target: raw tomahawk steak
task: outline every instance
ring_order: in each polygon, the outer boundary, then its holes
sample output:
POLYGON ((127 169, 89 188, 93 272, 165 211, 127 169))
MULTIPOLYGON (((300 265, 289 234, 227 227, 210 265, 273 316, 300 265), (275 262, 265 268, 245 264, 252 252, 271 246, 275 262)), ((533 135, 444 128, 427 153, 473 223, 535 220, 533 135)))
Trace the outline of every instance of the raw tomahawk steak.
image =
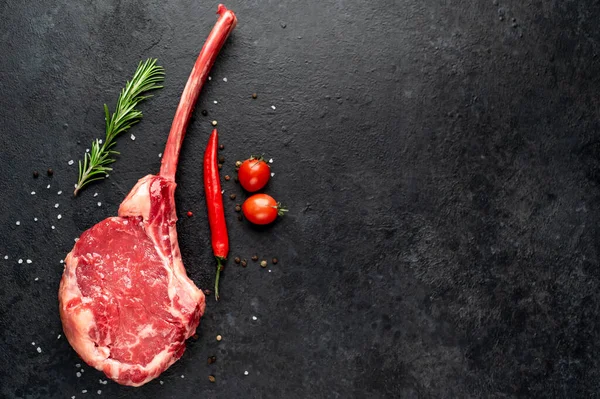
POLYGON ((174 179, 181 145, 189 119, 201 88, 220 49, 237 21, 234 13, 219 5, 219 18, 200 53, 185 88, 175 116, 166 146, 159 175, 149 175, 139 180, 120 206, 117 217, 108 218, 83 233, 71 252, 66 256, 66 264, 59 290, 60 313, 65 334, 69 342, 85 362, 103 372, 119 384, 139 386, 155 378, 182 356, 185 349, 185 340, 194 334, 205 308, 205 296, 188 277, 183 265, 177 239, 174 193, 176 184, 174 179))

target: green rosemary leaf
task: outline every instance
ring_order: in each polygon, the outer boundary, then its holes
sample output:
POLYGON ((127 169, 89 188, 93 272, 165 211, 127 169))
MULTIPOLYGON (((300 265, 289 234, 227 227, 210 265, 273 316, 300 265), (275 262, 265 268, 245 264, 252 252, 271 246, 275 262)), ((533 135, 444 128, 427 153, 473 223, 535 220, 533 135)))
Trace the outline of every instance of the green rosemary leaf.
POLYGON ((156 59, 148 59, 139 63, 131 81, 127 81, 125 86, 121 91, 116 104, 115 112, 111 114, 107 105, 104 104, 105 123, 106 125, 104 141, 101 145, 99 139, 93 140, 91 150, 84 155, 83 161, 79 161, 78 181, 75 187, 74 193, 75 197, 80 190, 90 182, 106 178, 108 171, 113 170, 108 166, 117 160, 112 156, 120 154, 112 149, 116 143, 115 138, 130 129, 134 125, 139 122, 143 115, 139 110, 135 109, 138 104, 151 96, 143 93, 162 88, 160 84, 164 79, 164 69, 156 64, 156 59))

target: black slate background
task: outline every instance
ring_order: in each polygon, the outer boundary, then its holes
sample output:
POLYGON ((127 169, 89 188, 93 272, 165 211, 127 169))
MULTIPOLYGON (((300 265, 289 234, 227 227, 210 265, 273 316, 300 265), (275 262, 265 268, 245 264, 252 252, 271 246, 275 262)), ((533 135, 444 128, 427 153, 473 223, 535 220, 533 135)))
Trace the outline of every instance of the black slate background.
MULTIPOLYGON (((226 161, 223 173, 234 174, 234 162, 256 152, 272 157, 275 175, 266 190, 292 210, 282 221, 262 230, 237 221, 233 201, 227 200, 232 256, 279 257, 280 263, 263 270, 252 261, 245 270, 230 261, 222 282, 222 302, 210 296, 197 341, 190 342, 184 357, 158 379, 138 389, 97 382, 105 376, 85 365, 82 377, 76 378, 78 358, 61 334, 56 295, 64 257, 82 231, 116 212, 120 202, 139 177, 157 172, 174 111, 193 62, 214 22, 216 3, 189 1, 5 1, 0 2, 0 126, 2 178, 0 182, 0 331, 0 396, 8 398, 186 398, 289 398, 594 397, 599 389, 599 258, 600 135, 598 90, 600 83, 600 4, 596 1, 431 0, 329 1, 230 1, 240 22, 222 52, 203 91, 181 155, 177 196, 181 250, 190 276, 201 288, 211 288, 214 270, 202 188, 201 159, 213 118, 218 120, 226 161), (167 71, 165 88, 141 106, 145 119, 117 144, 121 154, 109 179, 87 189, 76 200, 70 196, 77 172, 67 161, 80 159, 92 140, 103 135, 102 103, 113 106, 119 91, 139 60, 156 56, 167 71), (209 355, 217 355, 217 364, 205 364, 209 355), (44 174, 49 166, 56 171, 51 179, 44 174)), ((238 185, 224 181, 225 191, 245 198, 238 185)))

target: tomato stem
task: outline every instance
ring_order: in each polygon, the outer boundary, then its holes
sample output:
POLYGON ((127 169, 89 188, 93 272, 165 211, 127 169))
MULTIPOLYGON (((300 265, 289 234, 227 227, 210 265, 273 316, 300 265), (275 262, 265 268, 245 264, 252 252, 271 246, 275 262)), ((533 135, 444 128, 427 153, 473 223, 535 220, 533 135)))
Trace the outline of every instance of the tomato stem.
POLYGON ((283 216, 286 214, 284 213, 290 211, 285 207, 279 202, 278 202, 276 207, 273 208, 277 209, 277 212, 278 216, 283 216))
MULTIPOLYGON (((256 161, 251 167, 253 168, 257 165, 262 161, 266 163, 266 162, 264 158, 264 153, 259 156, 252 155, 250 156, 250 160, 256 160, 256 161)), ((268 164, 266 165, 270 167, 268 164)))

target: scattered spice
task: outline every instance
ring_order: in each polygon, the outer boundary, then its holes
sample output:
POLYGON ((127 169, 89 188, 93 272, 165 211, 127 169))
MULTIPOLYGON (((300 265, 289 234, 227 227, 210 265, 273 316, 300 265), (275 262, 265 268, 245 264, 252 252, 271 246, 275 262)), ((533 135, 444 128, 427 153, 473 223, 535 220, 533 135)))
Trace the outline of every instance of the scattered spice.
POLYGON ((207 110, 202 110, 201 113, 203 116, 207 116, 208 114, 207 110))
POLYGON ((209 365, 215 363, 217 359, 216 360, 216 356, 210 356, 209 358, 208 356, 207 362, 209 365))
POLYGON ((239 179, 236 175, 236 177, 234 177, 234 181, 235 183, 239 183, 239 179))
POLYGON ((236 169, 237 168, 238 168, 242 165, 242 161, 239 161, 239 160, 235 162, 236 169))
POLYGON ((219 150, 224 150, 224 145, 222 144, 219 145, 219 150))
POLYGON ((253 99, 256 99, 257 97, 257 93, 253 93, 252 96, 253 99))
POLYGON ((238 264, 242 261, 241 260, 240 257, 235 257, 234 260, 235 263, 238 264))
POLYGON ((198 334, 195 334, 191 337, 195 340, 198 340, 199 337, 198 334))
POLYGON ((235 210, 236 212, 240 212, 241 211, 241 207, 239 204, 235 206, 235 210))
POLYGON ((221 156, 217 159, 219 159, 219 163, 221 163, 221 164, 225 162, 225 160, 224 156, 221 156))
POLYGON ((221 170, 223 165, 220 163, 217 165, 219 170, 221 170))
POLYGON ((263 260, 260 262, 260 266, 264 268, 267 266, 267 262, 266 260, 263 260))
POLYGON ((236 196, 236 194, 231 194, 230 197, 231 200, 235 200, 236 196))
POLYGON ((246 259, 243 259, 241 262, 241 266, 244 267, 248 266, 247 265, 247 263, 246 259))
POLYGON ((40 177, 39 176, 39 172, 38 171, 34 171, 33 173, 33 177, 36 178, 40 177))
POLYGON ((278 263, 278 259, 274 257, 272 260, 273 265, 274 264, 277 264, 278 263))
POLYGON ((258 256, 256 255, 254 255, 250 258, 254 261, 257 261, 258 260, 258 256))
POLYGON ((204 289, 203 292, 206 296, 210 296, 212 293, 213 292, 209 289, 204 289))
POLYGON ((221 341, 222 340, 222 336, 221 335, 217 335, 216 338, 217 341, 221 341))
POLYGON ((214 376, 215 375, 209 375, 209 377, 208 378, 211 383, 214 383, 216 380, 214 376))
POLYGON ((214 120, 211 122, 212 126, 217 126, 217 122, 218 121, 214 120))
POLYGON ((225 175, 224 178, 227 182, 228 181, 231 179, 229 175, 225 175))
POLYGON ((188 211, 187 213, 187 217, 192 217, 193 216, 193 212, 192 211, 188 211))
POLYGON ((243 218, 241 214, 239 215, 238 216, 238 220, 241 221, 243 220, 243 218))

